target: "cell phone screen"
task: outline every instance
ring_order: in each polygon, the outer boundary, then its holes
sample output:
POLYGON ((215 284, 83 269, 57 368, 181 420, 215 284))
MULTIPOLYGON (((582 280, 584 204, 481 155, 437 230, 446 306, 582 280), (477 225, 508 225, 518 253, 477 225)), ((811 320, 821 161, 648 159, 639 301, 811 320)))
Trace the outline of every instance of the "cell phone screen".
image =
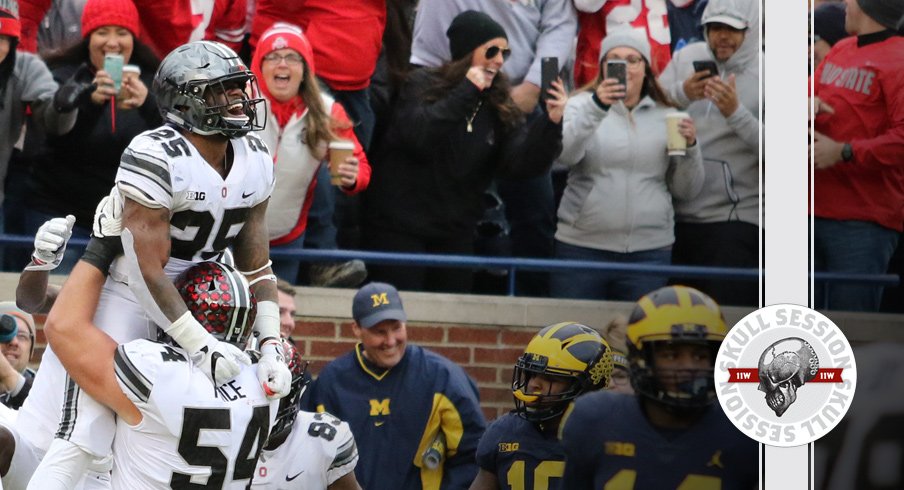
POLYGON ((121 86, 124 61, 123 56, 118 54, 106 54, 104 60, 104 69, 113 80, 114 84, 114 91, 119 92, 121 86))
POLYGON ((718 74, 718 68, 715 62, 711 61, 693 61, 693 64, 695 72, 702 72, 704 71, 710 74, 703 78, 708 78, 718 74))
POLYGON ((541 61, 541 100, 545 100, 549 97, 548 90, 552 87, 551 83, 557 79, 559 71, 558 62, 558 58, 554 57, 544 57, 541 61))
POLYGON ((620 85, 627 85, 627 63, 623 60, 611 60, 607 61, 606 70, 606 78, 610 78, 617 79, 620 85))

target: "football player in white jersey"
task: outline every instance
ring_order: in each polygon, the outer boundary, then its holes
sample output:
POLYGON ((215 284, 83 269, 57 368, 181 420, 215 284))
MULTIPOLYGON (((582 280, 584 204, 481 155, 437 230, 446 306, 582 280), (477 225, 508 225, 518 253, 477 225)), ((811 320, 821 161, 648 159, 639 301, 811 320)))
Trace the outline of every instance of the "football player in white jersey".
MULTIPOLYGON (((186 488, 194 484, 206 484, 205 488, 246 488, 254 472, 259 454, 277 414, 280 401, 269 399, 257 375, 258 365, 241 365, 239 374, 231 381, 217 385, 192 361, 187 350, 171 342, 160 342, 141 339, 119 344, 92 323, 104 278, 100 270, 80 260, 61 291, 44 325, 48 341, 78 386, 118 415, 113 453, 115 471, 112 476, 112 488, 140 489, 186 488)), ((247 343, 251 329, 249 323, 254 314, 255 302, 245 278, 232 267, 215 262, 202 262, 189 268, 178 277, 175 287, 191 316, 217 339, 242 349, 247 343)))
POLYGON ((354 471, 358 458, 357 446, 348 424, 325 412, 316 413, 299 410, 299 401, 307 383, 305 372, 308 363, 303 362, 294 345, 289 340, 284 340, 286 361, 293 376, 291 393, 281 400, 275 424, 270 434, 267 444, 261 454, 251 485, 251 489, 316 490, 360 490, 354 471))
MULTIPOLYGON (((130 273, 120 258, 112 264, 94 321, 119 344, 138 338, 155 338, 158 325, 188 353, 188 358, 218 386, 236 376, 250 360, 239 348, 217 340, 189 313, 171 279, 197 261, 214 257, 230 246, 234 249, 236 266, 247 277, 259 302, 253 328, 262 353, 257 372, 264 391, 274 400, 288 393, 291 377, 282 358, 275 279, 270 268, 265 212, 273 183, 272 161, 263 143, 247 132, 259 129, 255 107, 258 102, 255 78, 233 51, 215 42, 199 41, 178 47, 163 60, 155 77, 153 89, 166 125, 135 137, 123 155, 113 194, 122 196, 122 227, 132 231, 138 267, 130 273), (137 277, 147 284, 146 298, 136 301, 134 288, 137 277)), ((109 455, 115 430, 113 414, 68 380, 52 348, 45 353, 41 370, 19 422, 21 432, 37 449, 48 451, 29 487, 42 489, 65 487, 89 459, 109 455)), ((37 256, 33 265, 43 265, 37 256)))

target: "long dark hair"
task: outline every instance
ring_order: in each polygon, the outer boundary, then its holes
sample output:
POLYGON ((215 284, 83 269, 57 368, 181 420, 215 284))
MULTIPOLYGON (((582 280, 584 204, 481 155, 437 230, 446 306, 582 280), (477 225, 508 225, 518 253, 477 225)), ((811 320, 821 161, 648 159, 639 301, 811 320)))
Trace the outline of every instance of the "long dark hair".
MULTIPOLYGON (((89 48, 90 40, 90 35, 64 49, 59 53, 48 56, 46 63, 51 70, 60 66, 69 65, 80 65, 78 64, 89 62, 90 58, 89 48)), ((156 56, 149 46, 143 43, 133 36, 133 50, 128 63, 139 66, 143 73, 155 73, 160 63, 160 59, 156 56)))
MULTIPOLYGON (((499 119, 508 130, 523 121, 524 116, 520 109, 516 106, 510 95, 510 83, 507 76, 500 71, 494 78, 490 87, 484 90, 482 96, 484 101, 495 110, 499 119)), ((439 81, 431 87, 427 88, 423 95, 424 99, 428 102, 434 102, 444 96, 454 87, 461 83, 465 79, 467 72, 471 66, 471 56, 465 56, 460 59, 452 61, 432 70, 439 77, 439 81)))
POLYGON ((15 68, 16 60, 16 51, 19 41, 18 37, 9 36, 9 51, 2 63, 0 63, 0 108, 2 108, 6 90, 15 68))
POLYGON ((318 80, 306 61, 302 58, 304 76, 299 87, 299 94, 308 110, 305 123, 305 143, 314 155, 318 155, 317 146, 319 142, 327 143, 337 138, 334 129, 346 129, 346 126, 333 118, 328 110, 324 105, 318 80))
MULTIPOLYGON (((677 107, 677 105, 668 95, 658 82, 656 76, 654 75, 650 64, 643 56, 644 70, 645 75, 643 84, 641 90, 640 97, 650 96, 657 104, 669 107, 677 107)), ((594 80, 581 87, 579 91, 593 91, 603 79, 604 73, 603 67, 605 62, 605 55, 603 55, 598 66, 598 73, 594 80)))

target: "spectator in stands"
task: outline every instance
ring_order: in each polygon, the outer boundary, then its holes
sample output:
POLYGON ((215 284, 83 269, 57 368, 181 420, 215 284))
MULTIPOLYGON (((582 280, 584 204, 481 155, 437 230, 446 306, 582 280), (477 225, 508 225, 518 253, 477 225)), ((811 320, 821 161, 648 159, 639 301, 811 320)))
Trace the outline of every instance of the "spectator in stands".
MULTIPOLYGON (((133 138, 143 131, 159 126, 161 119, 154 100, 148 90, 159 62, 148 47, 136 39, 140 31, 137 11, 130 0, 88 0, 82 15, 82 41, 47 61, 56 80, 80 86, 95 86, 94 92, 78 101, 78 121, 72 130, 61 136, 49 135, 35 158, 29 183, 28 206, 26 225, 28 233, 33 234, 41 224, 53 217, 71 214, 77 218, 73 236, 88 238, 96 204, 112 189, 122 152, 133 138), (140 76, 123 75, 121 91, 116 93, 113 78, 104 70, 105 56, 108 52, 123 55, 123 63, 137 65, 141 71, 140 76)), ((59 271, 65 273, 70 269, 78 255, 77 250, 65 260, 59 271)), ((42 145, 39 137, 33 144, 42 145)))
MULTIPOLYGON (((895 28, 904 13, 904 3, 880 0, 846 0, 845 29, 855 37, 843 39, 832 48, 813 74, 814 93, 819 110, 814 119, 814 142, 810 149, 815 161, 814 216, 814 254, 816 270, 840 273, 878 274, 885 273, 904 226, 904 168, 901 157, 904 153, 904 64, 900 55, 904 50, 904 37, 897 35, 895 28)), ((837 310, 875 311, 880 306, 882 287, 852 284, 833 284, 828 292, 827 307, 837 310)), ((816 298, 825 297, 817 291, 816 298)))
MULTIPOLYGON (((510 96, 507 76, 500 71, 510 50, 506 31, 487 14, 467 10, 455 18, 447 32, 453 60, 436 69, 422 68, 412 72, 399 97, 388 132, 374 160, 379 160, 369 188, 365 195, 365 246, 374 250, 419 253, 472 254, 477 222, 483 212, 483 194, 494 176, 530 177, 546 172, 559 152, 564 104, 567 98, 559 80, 546 103, 548 114, 524 125, 522 113, 510 96)), ((372 266, 371 277, 390 282, 404 289, 469 292, 472 284, 472 271, 464 269, 429 269, 422 267, 372 266)))
POLYGON ((574 86, 581 87, 593 81, 597 77, 600 43, 609 31, 626 27, 642 30, 646 35, 651 48, 651 63, 653 73, 657 75, 665 68, 671 58, 670 31, 667 12, 665 6, 667 2, 673 3, 677 0, 659 0, 639 2, 639 8, 635 8, 635 3, 630 0, 573 0, 575 7, 578 11, 578 28, 574 70, 574 86))
MULTIPOLYGON (((510 2, 491 0, 420 0, 415 21, 411 61, 419 66, 436 67, 455 59, 443 34, 458 14, 469 9, 485 13, 498 22, 507 34, 512 56, 502 68, 511 83, 510 93, 515 104, 527 117, 528 123, 545 118, 544 105, 540 95, 542 57, 554 57, 558 59, 560 69, 564 68, 571 55, 577 30, 577 17, 571 0, 545 0, 510 2)), ((550 170, 528 178, 497 176, 496 189, 504 204, 505 215, 510 225, 511 256, 532 257, 549 258, 553 252, 553 237, 555 226, 555 199, 550 170)), ((541 272, 524 272, 517 275, 516 290, 521 295, 548 296, 548 274, 541 272)))
MULTIPOLYGON (((706 41, 692 44, 677 52, 659 80, 671 99, 687 110, 697 126, 697 134, 702 149, 705 178, 702 191, 691 199, 677 197, 674 201, 676 225, 672 261, 676 264, 727 267, 754 268, 759 267, 760 204, 759 153, 761 123, 758 118, 760 103, 760 73, 759 4, 748 0, 710 0, 702 16, 706 41), (695 71, 694 62, 715 60, 718 72, 695 71)), ((739 281, 681 278, 678 282, 704 291, 722 304, 756 306, 759 298, 757 281, 739 281)))
POLYGON ((628 394, 635 394, 631 385, 630 372, 630 365, 627 358, 628 349, 627 344, 627 331, 628 319, 624 315, 618 314, 609 322, 602 332, 602 336, 609 345, 612 352, 613 368, 609 378, 609 383, 606 388, 612 391, 628 394))
POLYGON ((12 409, 18 410, 28 395, 35 376, 35 371, 28 367, 34 352, 35 334, 36 330, 33 316, 16 307, 14 301, 0 302, 0 355, 0 398, 0 402, 12 409))
POLYGON ((845 29, 845 4, 840 2, 828 2, 815 7, 813 15, 814 37, 812 45, 814 60, 813 68, 819 65, 833 46, 839 41, 849 35, 845 29))
POLYGON ((281 337, 293 341, 292 336, 296 326, 295 319, 297 309, 295 302, 296 289, 287 281, 280 278, 277 282, 278 299, 280 318, 280 333, 281 337))
MULTIPOLYGON (((702 160, 693 119, 681 120, 679 132, 687 142, 687 150, 684 156, 668 156, 666 141, 666 114, 674 111, 672 103, 654 77, 649 62, 651 51, 645 35, 632 28, 608 34, 602 43, 600 63, 602 67, 596 81, 570 100, 567 105, 561 162, 570 167, 567 185, 558 212, 559 221, 556 236, 556 256, 566 259, 657 265, 670 265, 671 247, 674 240, 672 198, 691 199, 701 190, 704 176, 702 160), (627 87, 613 78, 606 78, 605 62, 618 59, 627 62, 627 87)), ((635 300, 645 293, 665 284, 667 278, 659 276, 587 271, 570 271, 552 274, 552 296, 564 298, 635 300)))
MULTIPOLYGON (((0 0, 0 183, 6 182, 9 161, 17 142, 21 137, 27 113, 30 109, 32 120, 49 133, 56 134, 68 132, 75 123, 78 114, 74 105, 64 100, 70 95, 79 96, 69 87, 60 93, 56 102, 58 86, 44 62, 32 54, 17 52, 20 34, 20 25, 18 19, 18 5, 16 0, 0 0)), ((4 196, 2 184, 0 187, 0 205, 2 205, 4 196)), ((2 213, 0 213, 0 233, 4 230, 2 213)), ((16 181, 9 183, 14 187, 21 187, 23 183, 16 181)))
POLYGON ((407 342, 406 315, 397 289, 386 283, 369 283, 355 293, 352 310, 354 320, 353 331, 359 342, 354 349, 326 365, 309 390, 310 401, 307 410, 326 411, 348 422, 357 440, 360 460, 355 475, 363 488, 410 489, 424 488, 445 489, 464 489, 476 476, 475 451, 485 425, 476 385, 460 366, 435 353, 407 342))
MULTIPOLYGON (((278 22, 263 33, 259 40, 252 60, 251 69, 261 81, 260 87, 268 106, 268 120, 265 129, 258 133, 267 145, 275 162, 275 187, 268 207, 267 216, 271 249, 297 249, 302 247, 318 172, 329 152, 328 143, 341 138, 353 142, 355 146, 354 156, 350 156, 339 167, 341 189, 347 193, 358 193, 367 187, 370 179, 370 166, 342 106, 329 95, 321 93, 315 73, 315 63, 311 46, 307 38, 297 26, 278 22)), ((291 259, 276 259, 273 266, 276 274, 294 282, 298 279, 299 261, 291 259)), ((341 286, 356 286, 364 280, 365 271, 359 269, 357 273, 350 270, 341 286)), ((337 248, 334 240, 332 248, 337 248)))
MULTIPOLYGON (((666 6, 671 43, 671 50, 673 54, 687 45, 704 39, 700 19, 709 0, 666 0, 666 6)), ((751 0, 752 4, 758 0, 751 0)))

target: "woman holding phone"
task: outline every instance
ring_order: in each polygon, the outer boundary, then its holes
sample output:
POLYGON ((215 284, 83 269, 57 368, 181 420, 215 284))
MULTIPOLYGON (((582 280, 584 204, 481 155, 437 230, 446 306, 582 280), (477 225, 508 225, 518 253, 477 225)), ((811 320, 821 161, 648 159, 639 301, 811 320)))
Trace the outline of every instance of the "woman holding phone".
MULTIPOLYGON (((502 69, 510 50, 506 31, 485 13, 468 10, 455 17, 447 30, 452 60, 435 69, 422 68, 412 72, 400 91, 387 131, 375 146, 378 150, 372 156, 374 171, 370 187, 364 194, 364 246, 373 250, 415 253, 473 254, 477 223, 484 211, 483 194, 495 176, 532 177, 547 171, 560 151, 563 112, 567 97, 560 81, 555 82, 545 103, 548 114, 525 126, 522 114, 509 94, 509 82, 502 69)), ((400 289, 457 292, 470 292, 472 281, 471 270, 418 267, 372 266, 371 279, 391 283, 400 289)))
MULTIPOLYGON (((137 39, 141 29, 138 14, 132 0, 88 0, 84 7, 81 26, 82 40, 46 61, 53 75, 61 86, 94 86, 93 90, 76 90, 84 95, 73 101, 78 109, 78 118, 72 130, 62 135, 47 135, 43 142, 42 134, 28 130, 26 145, 26 155, 31 166, 26 203, 28 207, 25 218, 26 233, 35 233, 44 222, 54 217, 74 215, 76 219, 72 237, 88 238, 96 205, 110 191, 123 151, 132 139, 143 131, 159 126, 161 121, 155 100, 148 90, 160 61, 151 50, 137 39), (131 66, 123 72, 123 65, 138 66, 140 76, 131 66), (115 79, 120 79, 120 89, 115 89, 115 79)), ((68 272, 80 252, 71 249, 58 270, 61 274, 68 272)))
MULTIPOLYGON (((559 207, 556 237, 556 256, 564 259, 659 265, 669 265, 674 234, 673 196, 689 199, 701 190, 704 176, 701 153, 696 141, 696 131, 692 119, 681 120, 678 131, 688 144, 684 156, 669 156, 667 146, 666 115, 676 110, 654 77, 650 65, 650 46, 644 35, 635 29, 613 32, 602 41, 599 76, 570 99, 566 107, 561 162, 569 167, 568 181, 559 207), (611 76, 617 65, 625 66, 625 84, 611 76)), ((590 271, 569 271, 552 275, 551 295, 563 298, 602 299, 632 301, 666 284, 667 277, 590 271)))

